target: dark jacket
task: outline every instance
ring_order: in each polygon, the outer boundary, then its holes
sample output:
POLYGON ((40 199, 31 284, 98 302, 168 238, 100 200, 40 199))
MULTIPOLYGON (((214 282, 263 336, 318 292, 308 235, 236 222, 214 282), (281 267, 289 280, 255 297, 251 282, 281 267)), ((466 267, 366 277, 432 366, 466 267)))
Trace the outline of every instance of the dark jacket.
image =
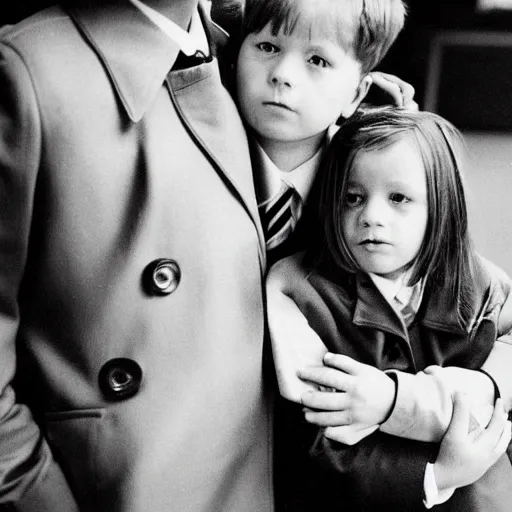
MULTIPOLYGON (((484 261, 474 276, 474 316, 461 326, 446 290, 427 291, 414 323, 408 329, 368 276, 340 274, 325 277, 313 271, 305 279, 300 276, 288 285, 287 291, 330 351, 347 355, 383 370, 394 369, 415 373, 430 365, 453 366, 476 369, 481 367, 499 335, 498 321, 502 307, 511 289, 511 282, 500 270, 484 261)), ((423 510, 423 480, 426 463, 436 459, 437 445, 394 437, 378 431, 351 447, 328 440, 316 427, 305 424, 299 406, 282 402, 277 420, 282 425, 288 425, 282 431, 293 432, 289 438, 279 436, 275 442, 287 444, 288 450, 277 445, 287 455, 279 458, 276 474, 281 483, 278 496, 281 510, 298 511, 326 510, 338 504, 344 512, 388 510, 410 512, 423 510)), ((436 507, 439 511, 508 511, 512 502, 512 466, 505 455, 480 481, 471 486, 459 489, 447 503, 436 507)), ((285 259, 275 264, 285 270, 289 260, 285 259)), ((510 325, 511 318, 500 319, 503 325, 510 325)))

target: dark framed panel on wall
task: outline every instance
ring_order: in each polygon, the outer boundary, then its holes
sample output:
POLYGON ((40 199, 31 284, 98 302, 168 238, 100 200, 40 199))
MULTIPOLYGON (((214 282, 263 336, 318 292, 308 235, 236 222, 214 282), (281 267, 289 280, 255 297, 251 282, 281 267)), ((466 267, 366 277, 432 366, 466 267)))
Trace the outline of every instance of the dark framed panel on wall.
POLYGON ((512 131, 512 33, 487 31, 462 31, 439 31, 432 36, 428 60, 428 69, 425 90, 424 109, 438 113, 462 129, 512 131))

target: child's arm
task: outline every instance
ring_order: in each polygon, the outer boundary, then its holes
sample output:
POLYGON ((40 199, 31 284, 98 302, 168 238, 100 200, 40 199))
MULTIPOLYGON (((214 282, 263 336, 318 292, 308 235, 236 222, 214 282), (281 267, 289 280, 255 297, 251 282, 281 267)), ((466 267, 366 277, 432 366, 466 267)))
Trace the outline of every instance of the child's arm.
MULTIPOLYGON (((330 439, 347 444, 354 444, 360 440, 365 428, 371 427, 368 421, 371 417, 383 432, 400 437, 430 442, 440 442, 451 420, 453 395, 458 391, 466 394, 471 405, 472 423, 486 426, 492 414, 495 392, 491 379, 486 375, 477 371, 453 367, 432 366, 415 375, 397 371, 385 372, 340 355, 328 354, 325 359, 325 364, 333 369, 330 373, 326 367, 312 367, 299 371, 299 375, 320 385, 341 391, 336 395, 320 391, 304 394, 301 401, 310 410, 306 412, 306 420, 325 428, 325 435, 330 439), (395 401, 382 391, 388 386, 390 373, 396 375, 395 401)), ((503 367, 504 355, 512 362, 512 345, 504 345, 498 340, 500 360, 496 359, 503 367)), ((498 354, 493 350, 493 357, 498 354)))
POLYGON ((304 394, 301 399, 303 404, 310 409, 306 413, 306 421, 325 427, 325 435, 330 439, 347 444, 354 444, 361 439, 362 431, 374 425, 386 433, 409 439, 431 442, 440 442, 450 422, 452 411, 452 399, 455 391, 464 391, 471 396, 473 416, 482 416, 481 409, 488 408, 487 415, 482 424, 488 424, 495 400, 493 383, 484 373, 456 368, 431 367, 415 375, 397 371, 385 372, 340 354, 327 354, 324 359, 325 367, 314 366, 299 371, 299 376, 326 388, 336 389, 338 393, 328 393, 318 390, 304 394), (390 378, 390 374, 395 376, 395 385, 390 378), (391 395, 387 389, 392 384, 391 395))
POLYGON ((413 376, 406 373, 396 372, 398 386, 396 404, 388 418, 380 427, 382 431, 390 434, 414 439, 437 442, 441 441, 450 422, 453 411, 453 398, 456 393, 464 393, 467 397, 470 404, 472 424, 485 427, 491 419, 494 404, 497 398, 493 382, 489 376, 482 372, 455 367, 447 367, 431 366, 413 376))
POLYGON ((455 392, 463 392, 469 397, 473 416, 476 422, 486 425, 490 419, 496 397, 494 381, 508 411, 512 409, 512 380, 509 375, 512 364, 512 299, 510 279, 500 270, 484 261, 494 279, 491 287, 492 297, 484 313, 486 319, 496 322, 498 338, 482 368, 488 375, 478 371, 454 367, 431 366, 415 375, 394 371, 397 385, 394 405, 380 397, 380 403, 371 400, 371 395, 380 393, 379 382, 386 382, 383 375, 378 375, 379 370, 370 367, 362 371, 363 365, 338 355, 328 357, 326 364, 342 372, 317 367, 303 370, 300 375, 305 379, 346 392, 347 382, 351 389, 344 401, 343 409, 339 409, 338 398, 330 394, 317 392, 304 395, 302 399, 303 404, 318 411, 307 413, 307 421, 326 427, 325 435, 331 439, 346 443, 358 442, 358 437, 351 438, 354 434, 352 427, 347 425, 347 410, 356 421, 364 413, 368 417, 369 411, 361 411, 362 407, 376 407, 372 414, 381 418, 383 432, 402 437, 426 441, 440 441, 450 421, 452 410, 452 399, 455 392), (499 318, 495 319, 497 306, 499 310, 499 318), (372 371, 373 378, 367 378, 372 371), (391 414, 385 414, 392 407, 391 414), (374 388, 369 387, 373 382, 374 388))
MULTIPOLYGON (((292 289, 296 293, 300 283, 306 282, 306 276, 301 264, 302 253, 277 263, 270 271, 267 280, 267 310, 274 360, 280 393, 286 399, 303 404, 318 411, 306 413, 306 420, 326 427, 325 436, 346 444, 354 444, 377 429, 386 418, 390 417, 381 428, 385 432, 402 437, 425 441, 440 441, 450 421, 452 406, 451 396, 454 390, 443 378, 443 374, 428 375, 422 372, 416 376, 396 371, 395 382, 387 375, 375 368, 356 362, 345 356, 335 355, 323 366, 323 357, 327 350, 319 337, 309 326, 306 319, 290 296, 292 289), (298 372, 313 365, 315 374, 305 372, 300 375, 312 380, 321 379, 315 384, 298 378, 298 372), (325 373, 330 371, 333 382, 325 381, 325 373), (321 390, 332 389, 346 392, 335 394, 321 390), (303 396, 308 391, 318 391, 303 396), (393 408, 393 398, 397 399, 393 408)), ((482 395, 487 391, 485 402, 492 411, 494 389, 488 377, 483 374, 468 371, 473 377, 465 379, 482 395)), ((471 390, 461 385, 461 389, 471 394, 471 390)), ((458 383, 463 382, 458 375, 454 380, 458 383)))
MULTIPOLYGON (((274 361, 280 394, 287 399, 300 404, 304 393, 311 391, 319 392, 306 395, 302 404, 325 412, 308 412, 305 419, 326 427, 325 436, 346 444, 354 444, 375 431, 392 411, 391 417, 384 425, 383 431, 397 436, 426 441, 440 441, 450 421, 452 406, 452 388, 443 384, 442 377, 421 373, 415 376, 398 372, 395 383, 388 375, 373 367, 359 363, 349 357, 332 354, 322 370, 323 359, 327 349, 294 302, 287 294, 292 286, 306 277, 299 263, 302 255, 298 254, 284 263, 275 265, 269 273, 267 281, 267 309, 274 361), (300 378, 301 370, 314 366, 320 380, 316 385, 300 378), (330 382, 322 375, 331 366, 330 382), (335 394, 324 390, 345 391, 335 394), (393 402, 396 394, 398 401, 393 409, 393 402), (400 392, 395 389, 396 383, 400 392)), ((485 374, 477 374, 472 382, 480 389, 489 388, 489 406, 492 411, 493 389, 485 374)), ((308 374, 314 380, 315 375, 308 374)))
MULTIPOLYGON (((274 361, 280 394, 287 399, 325 412, 308 412, 305 419, 326 427, 325 435, 334 440, 348 444, 354 444, 376 430, 383 421, 393 412, 383 431, 402 437, 426 441, 440 441, 449 423, 452 409, 452 388, 444 384, 440 376, 421 373, 415 376, 398 372, 395 382, 387 375, 374 367, 359 363, 345 356, 333 355, 323 368, 323 359, 327 349, 294 302, 288 295, 291 288, 307 278, 300 264, 301 254, 297 254, 283 263, 278 263, 270 270, 267 280, 267 309, 274 361), (312 365, 320 379, 324 379, 323 374, 329 366, 333 368, 330 376, 333 380, 315 384, 299 378, 298 374, 315 380, 315 374, 299 373, 312 365), (346 392, 334 394, 323 390, 332 389, 346 392), (393 409, 393 402, 396 394, 398 401, 393 409), (319 392, 303 396, 308 391, 319 392), (346 388, 352 379, 351 390, 346 388), (394 389, 397 383, 399 391, 394 389)), ((478 373, 473 380, 476 388, 489 391, 489 405, 492 411, 493 389, 487 376, 478 373)))
POLYGON ((327 351, 325 346, 319 337, 309 326, 306 319, 302 314, 292 299, 285 294, 279 286, 277 275, 273 275, 267 282, 267 310, 269 329, 271 338, 273 358, 280 394, 288 400, 299 403, 301 397, 306 391, 319 390, 318 386, 298 378, 297 369, 317 364, 321 366, 323 358, 327 351))
POLYGON ((323 358, 327 350, 320 338, 309 326, 307 321, 293 300, 288 294, 292 283, 300 282, 305 277, 304 272, 299 263, 302 256, 300 253, 275 264, 270 270, 266 282, 268 324, 270 333, 274 363, 281 396, 291 401, 299 403, 302 395, 307 391, 318 390, 318 386, 298 378, 297 373, 298 369, 313 365, 322 365, 323 358))

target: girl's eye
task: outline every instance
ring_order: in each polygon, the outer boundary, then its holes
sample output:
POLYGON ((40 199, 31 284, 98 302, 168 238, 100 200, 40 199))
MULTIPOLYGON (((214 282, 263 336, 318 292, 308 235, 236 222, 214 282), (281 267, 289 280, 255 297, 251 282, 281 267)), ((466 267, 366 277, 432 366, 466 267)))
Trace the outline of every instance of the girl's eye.
POLYGON ((277 53, 278 49, 276 46, 269 42, 262 42, 255 45, 261 51, 265 53, 271 54, 272 53, 277 53))
POLYGON ((348 192, 346 195, 345 201, 346 205, 350 207, 354 207, 358 206, 363 202, 363 198, 362 195, 355 193, 348 192))
POLYGON ((410 199, 408 198, 404 195, 400 193, 394 193, 390 195, 390 201, 396 204, 402 204, 410 202, 410 199))
POLYGON ((328 67, 329 63, 323 58, 317 55, 313 55, 309 60, 309 63, 317 67, 321 67, 323 68, 328 67))

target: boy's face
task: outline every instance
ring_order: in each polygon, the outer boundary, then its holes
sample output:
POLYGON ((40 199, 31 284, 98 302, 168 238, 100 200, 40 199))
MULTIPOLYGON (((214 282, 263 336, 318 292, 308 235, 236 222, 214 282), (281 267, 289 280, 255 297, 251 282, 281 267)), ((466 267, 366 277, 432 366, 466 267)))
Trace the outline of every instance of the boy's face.
POLYGON ((422 244, 427 225, 428 215, 427 184, 423 161, 418 149, 410 138, 404 138, 384 149, 361 151, 355 157, 350 173, 344 208, 343 223, 343 234, 350 251, 362 270, 395 279, 415 258, 422 244))
POLYGON ((316 31, 311 32, 301 28, 286 36, 282 31, 273 36, 269 24, 261 32, 248 35, 242 44, 238 58, 237 77, 238 95, 243 117, 255 131, 262 146, 300 141, 317 145, 324 136, 326 129, 342 115, 347 118, 352 114, 366 93, 371 80, 367 78, 361 81, 360 64, 332 38, 326 39, 316 31))

